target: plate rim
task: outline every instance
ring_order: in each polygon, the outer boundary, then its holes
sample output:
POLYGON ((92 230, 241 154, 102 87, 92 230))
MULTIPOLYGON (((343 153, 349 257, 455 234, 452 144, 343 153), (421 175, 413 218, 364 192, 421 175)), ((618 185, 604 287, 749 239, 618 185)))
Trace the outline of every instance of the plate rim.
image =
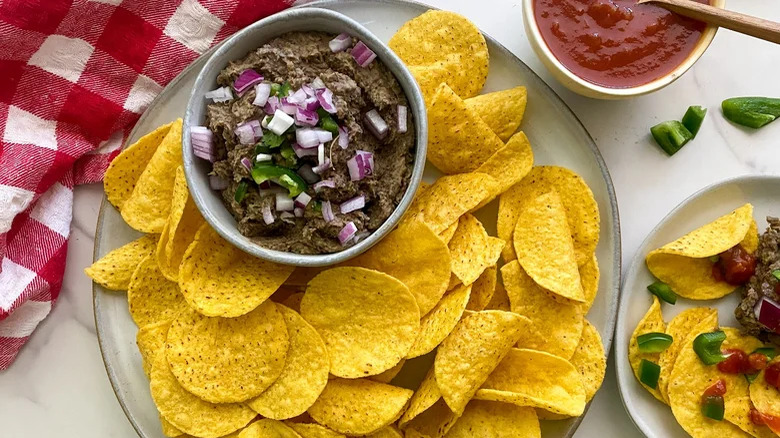
POLYGON ((656 432, 652 431, 641 415, 635 414, 636 410, 630 397, 628 386, 634 384, 635 378, 627 358, 628 352, 627 343, 629 336, 619 342, 619 338, 624 338, 617 331, 626 324, 628 302, 630 293, 624 291, 629 280, 637 276, 639 271, 644 265, 644 255, 652 239, 674 216, 704 195, 729 185, 770 181, 780 183, 780 174, 760 174, 758 175, 739 175, 704 186, 685 198, 668 212, 652 229, 645 237, 632 258, 628 270, 622 280, 620 295, 620 300, 617 311, 617 319, 613 340, 616 344, 615 349, 615 368, 619 395, 627 415, 636 428, 647 437, 653 438, 658 436, 656 432))
MULTIPOLYGON (((547 101, 551 103, 580 130, 583 138, 598 166, 605 184, 609 202, 609 211, 613 221, 612 238, 615 247, 611 262, 614 273, 612 284, 609 288, 613 292, 607 308, 606 335, 602 337, 606 357, 609 357, 614 339, 624 279, 622 271, 622 238, 618 202, 613 182, 605 161, 595 141, 580 119, 563 99, 532 69, 516 55, 490 34, 479 29, 489 44, 528 73, 535 89, 541 90, 547 101)), ((141 431, 135 416, 131 412, 126 402, 119 392, 119 380, 113 367, 107 362, 101 328, 105 322, 97 310, 100 305, 100 295, 97 284, 92 282, 93 301, 93 313, 101 358, 115 396, 132 427, 141 438, 150 438, 141 431)), ((201 60, 212 55, 224 42, 224 40, 202 54, 181 71, 152 101, 138 120, 122 144, 122 149, 126 148, 130 139, 136 135, 139 128, 151 113, 150 109, 160 104, 193 68, 201 60)), ((107 201, 105 194, 103 194, 98 214, 93 247, 93 262, 98 259, 99 240, 106 210, 113 207, 107 201)), ((414 0, 371 0, 373 2, 413 8, 422 13, 428 10, 442 10, 414 0)), ((309 3, 295 6, 291 8, 327 7, 335 4, 360 3, 365 0, 316 0, 309 3)), ((574 418, 564 437, 571 438, 587 414, 591 403, 589 402, 581 416, 574 418)))

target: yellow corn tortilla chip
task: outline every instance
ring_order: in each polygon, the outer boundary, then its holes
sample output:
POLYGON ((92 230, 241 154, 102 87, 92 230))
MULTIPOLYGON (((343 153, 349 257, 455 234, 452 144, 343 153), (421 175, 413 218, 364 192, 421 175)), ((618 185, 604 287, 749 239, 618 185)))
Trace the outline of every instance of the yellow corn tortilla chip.
POLYGON ((339 267, 322 272, 309 283, 301 304, 301 314, 322 336, 329 353, 331 364, 330 374, 347 378, 356 378, 379 374, 393 367, 406 355, 416 339, 420 329, 420 318, 419 309, 413 295, 401 281, 383 273, 359 267, 339 267))
POLYGON ((711 327, 709 331, 717 329, 718 323, 718 314, 717 310, 703 307, 697 307, 684 310, 672 319, 668 324, 666 328, 665 333, 671 336, 673 340, 671 345, 659 355, 657 364, 661 367, 658 383, 658 391, 666 403, 669 404, 668 391, 669 379, 680 350, 685 346, 690 344, 689 336, 701 324, 707 323, 711 327))
POLYGON ((476 311, 484 310, 491 300, 495 292, 497 283, 497 266, 494 265, 486 268, 477 280, 473 283, 471 293, 466 308, 467 310, 476 311))
POLYGON ((637 337, 643 334, 654 332, 661 333, 665 332, 666 326, 664 321, 660 303, 657 297, 653 296, 651 305, 645 315, 640 321, 634 331, 631 338, 628 351, 629 361, 635 376, 641 385, 657 399, 665 403, 664 399, 657 388, 652 388, 640 382, 640 376, 639 372, 642 359, 658 364, 660 355, 659 353, 643 353, 639 351, 638 346, 637 337))
POLYGON ((517 130, 523 118, 527 101, 527 90, 523 85, 512 88, 480 95, 471 98, 465 99, 466 106, 473 112, 477 114, 496 134, 503 142, 509 140, 517 130))
POLYGON ((456 231, 458 226, 458 222, 457 221, 452 224, 446 229, 443 232, 439 233, 439 236, 444 243, 447 244, 450 242, 456 231))
POLYGON ((452 411, 460 416, 468 402, 511 348, 529 328, 530 322, 527 318, 510 312, 496 311, 481 311, 463 317, 450 334, 439 346, 434 363, 435 379, 442 396, 452 411))
POLYGON ((418 304, 421 316, 428 313, 436 304, 447 290, 450 274, 450 253, 446 245, 430 228, 419 222, 413 222, 400 226, 367 252, 345 264, 358 266, 382 272, 394 277, 406 285, 418 304))
POLYGON ((749 203, 713 221, 658 249, 651 251, 646 258, 646 264, 653 275, 670 286, 680 296, 696 300, 703 300, 720 298, 734 291, 736 287, 723 281, 716 281, 712 274, 712 262, 707 258, 721 253, 748 239, 748 247, 756 237, 748 235, 753 223, 752 213, 754 208, 749 203))
POLYGON ((446 174, 456 174, 474 171, 505 145, 477 114, 469 110, 464 102, 446 83, 442 83, 437 90, 427 110, 429 130, 427 158, 433 165, 446 174))
POLYGON ((292 429, 296 431, 302 438, 346 438, 345 435, 332 431, 325 427, 315 423, 301 423, 287 422, 286 424, 292 429))
MULTIPOLYGON (((161 425, 161 429, 164 435, 170 438, 178 437, 184 435, 184 432, 183 432, 174 426, 161 415, 159 417, 161 425)), ((233 434, 229 434, 224 438, 228 438, 233 434)), ((189 435, 186 437, 184 438, 189 438, 189 435)), ((237 437, 237 433, 235 436, 237 437)))
POLYGON ((170 214, 157 245, 156 254, 157 262, 161 271, 169 280, 177 282, 181 262, 185 252, 194 239, 196 233, 204 222, 202 217, 189 194, 183 169, 177 167, 170 214))
POLYGON ((408 353, 406 358, 414 358, 428 353, 438 346, 452 331, 462 316, 468 302, 472 287, 461 285, 443 297, 433 310, 422 318, 420 333, 408 353))
POLYGON ((438 399, 431 407, 420 414, 408 423, 404 429, 405 437, 410 438, 440 438, 445 437, 454 424, 457 419, 457 415, 450 410, 444 399, 438 399))
POLYGON ((204 400, 214 403, 242 402, 258 396, 281 376, 290 343, 284 317, 273 302, 267 301, 248 314, 234 318, 216 318, 206 317, 189 308, 182 311, 173 322, 166 339, 166 355, 172 372, 183 387, 204 400))
POLYGON ((248 426, 239 433, 238 438, 301 438, 298 433, 283 422, 272 419, 261 419, 248 426))
POLYGON ((120 213, 127 224, 138 231, 150 233, 160 233, 163 229, 169 214, 176 172, 176 168, 182 164, 182 119, 172 122, 170 129, 139 177, 131 194, 122 205, 120 213))
POLYGON ((491 300, 486 307, 486 310, 496 310, 509 311, 511 310, 511 306, 508 295, 505 288, 501 283, 497 283, 495 292, 491 300))
POLYGON ((276 305, 285 321, 289 338, 289 347, 283 371, 276 381, 256 398, 248 402, 249 406, 257 412, 265 417, 279 420, 292 418, 302 414, 315 402, 327 383, 330 365, 325 345, 321 338, 314 328, 309 324, 296 312, 282 305, 276 305))
MULTIPOLYGON (((500 196, 497 229, 498 236, 506 241, 511 242, 515 226, 525 204, 554 189, 560 197, 566 212, 566 217, 572 237, 577 257, 577 264, 581 265, 589 261, 599 241, 600 221, 598 206, 591 190, 580 176, 566 168, 554 166, 537 166, 532 168, 527 176, 500 196)), ((507 262, 516 258, 514 248, 508 245, 504 248, 503 257, 507 262)))
POLYGON ((132 276, 141 261, 154 253, 156 247, 158 235, 145 235, 140 238, 113 250, 95 262, 89 267, 85 269, 86 275, 105 288, 113 290, 125 290, 129 287, 132 276))
POLYGON ((417 66, 407 66, 420 88, 426 107, 430 105, 437 90, 440 84, 445 83, 456 83, 458 72, 457 66, 447 61, 438 61, 432 64, 417 66))
POLYGON ((152 367, 154 363, 157 354, 163 352, 168 330, 171 324, 171 320, 167 320, 147 325, 140 328, 137 333, 136 340, 142 359, 142 364, 145 374, 150 377, 152 367))
POLYGON ((463 414, 454 424, 447 434, 447 438, 541 438, 541 432, 539 420, 534 409, 529 407, 523 407, 499 402, 472 400, 467 406, 463 414))
POLYGON ((398 423, 400 428, 405 429, 407 424, 421 414, 430 408, 442 398, 435 379, 434 367, 431 367, 410 400, 409 406, 405 411, 398 423))
POLYGON ((484 270, 497 262, 504 244, 503 240, 489 236, 480 221, 470 214, 466 214, 460 218, 458 228, 450 241, 448 245, 451 258, 451 270, 461 284, 470 285, 477 280, 484 270))
POLYGON ((231 403, 225 404, 212 404, 197 397, 182 387, 170 370, 165 354, 158 354, 155 358, 155 362, 152 368, 150 385, 151 395, 161 415, 176 428, 188 434, 200 437, 215 438, 221 437, 240 429, 250 422, 257 415, 254 411, 244 405, 231 403))
POLYGON ((368 379, 378 382, 383 383, 389 384, 401 371, 407 359, 402 359, 399 363, 394 366, 386 371, 377 375, 369 376, 368 379))
POLYGON ((337 432, 349 435, 364 435, 373 433, 387 426, 395 421, 400 417, 412 394, 410 390, 364 379, 354 380, 341 379, 337 378, 329 381, 325 389, 317 401, 308 411, 312 418, 319 423, 337 432))
POLYGON ((536 408, 541 408, 553 413, 572 416, 580 416, 584 411, 586 400, 585 389, 578 370, 566 360, 548 353, 529 349, 512 349, 490 375, 476 394, 474 399, 481 400, 497 401, 536 408))
POLYGON ((531 324, 528 330, 522 334, 518 343, 518 347, 544 351, 569 360, 577 348, 581 338, 585 322, 580 306, 574 304, 557 302, 550 294, 534 282, 526 273, 517 261, 512 261, 501 268, 502 279, 508 295, 512 312, 522 315, 531 320, 531 324))
POLYGON ((497 182, 489 175, 477 173, 464 174, 447 176, 439 178, 431 187, 421 193, 408 209, 403 222, 419 221, 425 224, 436 234, 442 233, 453 224, 463 215, 476 208, 483 201, 490 198, 497 189, 497 182))
POLYGON ((388 426, 378 431, 366 436, 368 438, 404 438, 402 434, 394 426, 388 426))
POLYGON ((564 207, 557 192, 553 191, 526 202, 513 233, 514 245, 518 261, 529 276, 541 287, 563 298, 578 302, 585 302, 585 298, 571 236, 567 223, 564 207))
POLYGON ((499 185, 498 191, 493 196, 497 196, 506 191, 511 187, 519 182, 531 171, 533 164, 533 152, 530 144, 526 136, 523 132, 519 132, 510 138, 506 145, 497 151, 474 171, 480 173, 488 174, 498 181, 499 185))
POLYGON ((179 279, 179 286, 188 304, 199 312, 206 316, 235 317, 246 314, 268 299, 285 281, 294 269, 290 266, 277 264, 250 256, 221 238, 208 224, 204 223, 198 231, 193 242, 186 251, 182 260, 179 279))
POLYGON ((105 173, 103 180, 104 190, 108 201, 118 209, 122 207, 133 191, 140 176, 172 126, 173 122, 162 126, 143 136, 138 141, 124 149, 111 163, 105 173))
POLYGON ((434 65, 445 66, 450 72, 446 80, 459 95, 465 98, 477 95, 484 85, 488 74, 489 54, 484 36, 472 22, 463 16, 452 12, 431 10, 405 23, 392 37, 389 42, 390 47, 408 66, 421 66, 434 65))
POLYGON ((740 243, 748 252, 752 253, 756 251, 759 245, 759 236, 758 227, 756 221, 752 218, 750 226, 746 235, 744 239, 740 243))
POLYGON ((129 311, 133 319, 139 327, 164 321, 170 321, 185 307, 184 298, 180 292, 177 284, 165 278, 159 269, 153 256, 149 255, 139 264, 131 280, 127 293, 129 311))
POLYGON ((582 310, 583 314, 587 314, 594 302, 598 292, 600 277, 600 270, 598 265, 598 261, 595 254, 592 254, 592 257, 583 265, 579 266, 579 270, 583 291, 585 298, 585 302, 580 305, 582 310))
MULTIPOLYGON (((768 384, 765 378, 765 373, 763 370, 754 381, 749 385, 750 399, 756 409, 765 415, 780 416, 780 391, 776 388, 768 384)), ((780 357, 777 357, 767 364, 769 365, 780 363, 780 357)))
POLYGON ((601 386, 606 372, 606 356, 602 340, 598 331, 590 322, 586 320, 584 325, 580 342, 575 352, 570 361, 581 375, 585 390, 586 399, 586 403, 592 399, 601 386))
POLYGON ((300 312, 300 304, 303 298, 304 294, 303 292, 296 292, 287 297, 281 304, 297 312, 300 312))

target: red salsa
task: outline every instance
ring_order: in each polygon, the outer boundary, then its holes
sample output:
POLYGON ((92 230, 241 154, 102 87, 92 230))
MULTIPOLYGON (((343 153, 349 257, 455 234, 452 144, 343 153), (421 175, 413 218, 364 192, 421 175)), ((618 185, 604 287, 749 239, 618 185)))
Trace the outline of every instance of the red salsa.
POLYGON ((758 353, 754 353, 749 355, 740 349, 725 349, 721 352, 729 357, 726 360, 717 364, 718 371, 728 374, 753 374, 760 371, 766 367, 767 358, 764 354, 758 353))
POLYGON ((754 255, 750 253, 739 244, 734 247, 720 254, 717 262, 713 264, 712 273, 713 277, 718 281, 724 281, 732 285, 739 286, 748 282, 755 272, 756 265, 757 261, 754 255))
POLYGON ((780 361, 771 365, 766 368, 764 376, 766 383, 780 390, 780 361))
MULTIPOLYGON (((683 63, 699 40, 705 27, 703 23, 680 16, 653 5, 637 5, 635 0, 534 0, 534 15, 545 43, 560 62, 575 75, 595 84, 611 88, 627 88, 646 84, 664 76, 683 63)), ((708 0, 695 0, 706 4, 708 0)))

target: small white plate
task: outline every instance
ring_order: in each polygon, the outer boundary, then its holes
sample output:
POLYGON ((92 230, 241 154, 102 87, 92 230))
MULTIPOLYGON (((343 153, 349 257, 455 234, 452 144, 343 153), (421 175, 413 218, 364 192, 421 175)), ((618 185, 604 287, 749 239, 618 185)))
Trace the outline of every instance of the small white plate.
MULTIPOLYGON (((639 384, 634 375, 628 360, 628 344, 636 326, 648 309, 652 301, 652 294, 645 288, 655 280, 645 265, 645 257, 648 252, 676 239, 747 203, 754 205, 754 214, 760 233, 766 229, 766 216, 780 216, 780 176, 751 176, 732 179, 708 187, 691 196, 666 216, 644 241, 633 260, 623 283, 615 336, 615 353, 620 393, 627 411, 638 428, 649 438, 681 438, 689 436, 678 424, 670 408, 657 400, 639 384)), ((739 294, 735 293, 719 300, 695 301, 679 298, 676 305, 661 304, 665 321, 669 322, 675 315, 688 308, 705 306, 719 309, 719 326, 740 327, 734 316, 734 310, 739 302, 739 294)))

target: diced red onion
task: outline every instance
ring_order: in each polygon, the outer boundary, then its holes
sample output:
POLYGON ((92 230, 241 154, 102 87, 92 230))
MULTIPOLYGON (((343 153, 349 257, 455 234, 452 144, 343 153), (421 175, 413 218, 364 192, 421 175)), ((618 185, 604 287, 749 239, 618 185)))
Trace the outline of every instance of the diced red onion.
POLYGON ((229 101, 233 99, 233 95, 229 87, 221 87, 211 91, 204 94, 205 98, 210 99, 215 102, 219 103, 229 101))
POLYGON ((228 186, 228 182, 224 180, 224 179, 217 175, 209 175, 209 184, 211 189, 216 190, 223 190, 227 188, 228 186))
POLYGON ((295 209, 294 207, 294 216, 300 218, 302 218, 304 215, 304 210, 305 209, 296 207, 295 209))
POLYGON ((374 161, 374 154, 368 151, 358 150, 356 152, 356 156, 361 156, 363 159, 365 168, 365 172, 366 176, 374 175, 374 168, 375 170, 374 161))
POLYGON ((307 148, 315 148, 322 142, 319 140, 319 136, 315 130, 310 128, 302 128, 296 130, 296 141, 300 147, 307 148))
POLYGON ((294 123, 294 119, 279 109, 277 109, 272 120, 268 124, 268 129, 278 135, 284 134, 293 124, 294 123))
POLYGON ((315 96, 315 92, 313 88, 309 85, 307 84, 303 84, 301 88, 308 97, 313 97, 315 96))
POLYGON ((322 165, 325 161, 325 146, 324 144, 320 144, 317 149, 318 163, 318 164, 322 165))
POLYGON ((295 115, 296 111, 297 111, 298 107, 297 105, 289 101, 289 98, 285 97, 280 100, 280 109, 287 114, 291 115, 295 115))
POLYGON ((339 125, 338 129, 339 135, 338 142, 339 146, 343 149, 347 149, 349 145, 349 134, 347 128, 339 125))
POLYGON ((194 155, 202 159, 212 162, 216 161, 216 152, 214 148, 213 138, 213 134, 206 126, 194 126, 190 128, 192 147, 194 155))
POLYGON ((301 208, 305 208, 309 203, 312 199, 310 195, 309 196, 306 192, 302 192, 295 198, 294 203, 296 207, 301 208))
MULTIPOLYGON (((255 133, 252 125, 248 122, 244 122, 239 124, 235 129, 234 133, 238 136, 240 144, 249 145, 255 143, 255 133)), ((259 127, 259 121, 258 124, 259 127)))
POLYGON ((244 157, 240 160, 242 165, 251 173, 253 165, 252 166, 251 160, 245 157, 244 157))
POLYGON ((260 83, 255 86, 256 96, 252 104, 260 107, 264 107, 269 99, 271 91, 271 86, 267 83, 260 83))
POLYGON ((313 130, 317 135, 320 143, 324 143, 327 142, 332 141, 333 137, 333 134, 329 131, 323 129, 317 128, 313 129, 313 130))
POLYGON ((246 90, 255 85, 263 81, 264 77, 253 69, 247 69, 242 72, 237 78, 234 82, 233 86, 239 94, 243 94, 246 90))
POLYGON ((387 136, 389 129, 387 124, 376 109, 372 109, 372 110, 364 114, 364 119, 368 128, 374 136, 381 140, 387 136))
POLYGON ((316 156, 317 154, 317 149, 315 148, 304 148, 297 144, 298 143, 293 143, 292 147, 297 157, 302 158, 306 156, 316 156))
POLYGON ((356 62, 362 67, 368 66, 376 57, 376 53, 371 50, 367 45, 361 41, 359 41, 352 50, 351 53, 356 62))
POLYGON ((354 211, 359 210, 365 207, 365 195, 360 195, 343 202, 340 206, 340 210, 342 214, 346 214, 354 211))
POLYGON ((357 233, 354 237, 354 243, 357 243, 363 240, 371 234, 371 233, 367 231, 362 231, 364 232, 357 233))
POLYGON ((333 92, 326 88, 316 89, 316 96, 319 103, 325 111, 332 114, 338 112, 333 102, 333 92))
POLYGON ((268 124, 271 118, 271 116, 269 115, 265 115, 267 116, 264 116, 261 122, 261 127, 265 129, 268 129, 268 124))
POLYGON ((325 222, 330 222, 334 220, 335 216, 332 209, 332 205, 330 201, 323 201, 322 204, 322 215, 325 222))
POLYGON ((193 126, 190 128, 191 138, 194 139, 203 140, 209 142, 213 141, 213 133, 207 127, 203 126, 193 126))
POLYGON ((262 208, 262 214, 264 223, 267 225, 274 223, 274 217, 271 211, 270 206, 266 205, 262 208))
POLYGON ((280 218, 283 220, 288 220, 293 219, 295 218, 294 214, 289 212, 290 211, 280 212, 280 218))
POLYGON ((298 105, 303 103, 307 97, 308 96, 306 92, 302 89, 299 89, 287 97, 289 103, 292 103, 298 105))
POLYGON ((271 161, 273 158, 274 157, 270 154, 258 153, 255 159, 256 162, 262 162, 271 161))
MULTIPOLYGON (((318 175, 313 172, 312 166, 308 164, 305 164, 299 168, 297 173, 309 184, 317 183, 320 179, 318 175)), ((308 150, 304 149, 304 151, 314 151, 312 150, 308 150)))
POLYGON ((316 193, 318 193, 324 188, 335 188, 336 186, 335 181, 328 179, 317 182, 313 187, 316 193))
POLYGON ((319 89, 326 88, 326 84, 324 83, 320 77, 315 77, 315 79, 310 83, 311 87, 315 90, 319 89))
POLYGON ((310 126, 314 126, 319 122, 319 117, 316 111, 309 110, 298 107, 295 114, 295 119, 298 124, 310 126))
POLYGON ((355 235, 357 231, 357 228, 354 223, 351 221, 345 225, 339 233, 338 236, 340 243, 343 245, 350 241, 355 235))
POLYGON ((321 175, 331 167, 331 162, 329 159, 325 159, 325 162, 317 166, 313 167, 312 171, 319 175, 321 175))
POLYGON ((398 125, 398 133, 407 133, 407 113, 408 111, 406 106, 402 105, 397 105, 398 125))
POLYGON ((341 33, 329 42, 329 47, 333 53, 343 52, 349 48, 352 44, 352 39, 350 35, 346 33, 341 33))
POLYGON ((763 295, 755 307, 755 312, 758 322, 776 333, 780 335, 780 304, 764 296, 763 295))
POLYGON ((289 197, 286 193, 276 193, 276 211, 293 211, 294 207, 294 203, 293 199, 289 197))
POLYGON ((365 151, 357 151, 356 155, 347 162, 349 172, 351 181, 358 181, 364 179, 364 178, 373 174, 374 165, 373 160, 373 154, 365 151))
POLYGON ((307 97, 303 104, 301 106, 308 110, 312 111, 316 111, 320 106, 318 99, 314 96, 310 97, 307 97))
POLYGON ((278 110, 280 106, 280 102, 278 97, 276 96, 272 96, 268 98, 266 103, 264 107, 264 112, 269 115, 274 115, 277 110, 278 110))

